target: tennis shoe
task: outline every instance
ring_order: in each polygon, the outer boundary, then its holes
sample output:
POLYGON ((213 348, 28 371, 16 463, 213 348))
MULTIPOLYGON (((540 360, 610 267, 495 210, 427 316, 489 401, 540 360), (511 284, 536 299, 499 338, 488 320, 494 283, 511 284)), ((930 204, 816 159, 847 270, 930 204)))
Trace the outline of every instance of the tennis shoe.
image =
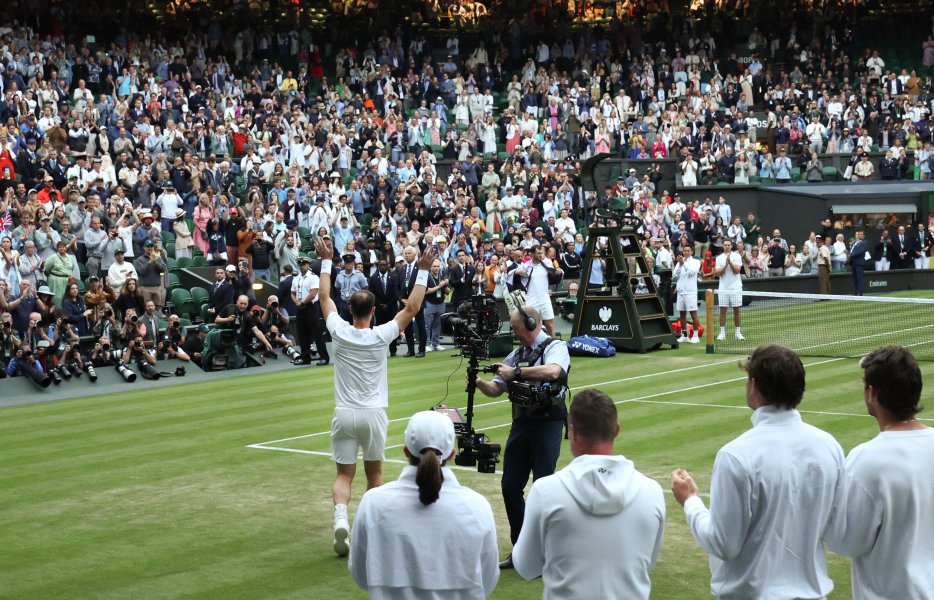
POLYGON ((433 347, 435 351, 443 351, 447 349, 445 346, 441 345, 437 345, 433 347))
POLYGON ((431 346, 427 346, 425 351, 428 352, 434 351, 433 350, 433 348, 431 346))
POLYGON ((337 555, 342 557, 349 555, 349 541, 348 541, 350 530, 349 521, 345 518, 338 518, 335 522, 333 548, 337 555))
POLYGON ((696 344, 699 343, 699 339, 697 335, 694 335, 693 337, 688 340, 688 342, 692 344, 696 344))
POLYGON ((735 335, 735 339, 741 341, 745 340, 745 338, 742 334, 737 332, 735 335))
POLYGON ((688 341, 688 337, 682 334, 682 335, 679 336, 676 341, 679 343, 689 342, 688 341))
POLYGON ((726 338, 725 333, 720 333, 717 337, 716 339, 719 341, 724 341, 726 338))

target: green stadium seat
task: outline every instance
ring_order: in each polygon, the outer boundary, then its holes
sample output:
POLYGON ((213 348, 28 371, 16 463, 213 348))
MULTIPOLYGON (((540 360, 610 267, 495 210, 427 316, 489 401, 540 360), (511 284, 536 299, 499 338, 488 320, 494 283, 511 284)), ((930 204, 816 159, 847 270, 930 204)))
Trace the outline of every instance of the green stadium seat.
POLYGON ((199 255, 192 258, 192 267, 203 267, 207 265, 207 260, 203 255, 199 255))
POLYGON ((166 260, 167 267, 168 267, 170 272, 177 270, 177 266, 176 259, 172 258, 173 257, 168 257, 166 260))
POLYGON ((89 276, 89 272, 86 264, 81 262, 78 263, 80 278, 82 280, 86 280, 89 276))
POLYGON ((169 243, 165 244, 165 249, 168 257, 172 258, 176 258, 176 246, 174 242, 169 243))
POLYGON ((176 288, 171 291, 171 298, 175 308, 175 313, 181 317, 184 315, 188 315, 193 313, 197 315, 200 310, 200 305, 196 304, 188 290, 181 288, 176 288))
POLYGON ((80 294, 84 294, 87 290, 88 286, 84 280, 79 280, 76 282, 80 294))
POLYGON ((824 167, 822 170, 823 179, 826 181, 836 181, 838 174, 838 170, 834 167, 824 167))
POLYGON ((203 323, 209 323, 209 324, 214 322, 214 317, 208 312, 209 306, 208 304, 202 304, 200 312, 200 316, 203 323))
POLYGON ((205 288, 195 287, 190 290, 191 298, 200 305, 209 302, 209 293, 205 288))
POLYGON ((177 270, 183 269, 191 267, 193 264, 193 259, 186 257, 181 257, 176 259, 177 270))
POLYGON ((175 273, 169 272, 169 289, 175 289, 181 287, 180 281, 178 277, 175 273))
POLYGON ((160 231, 161 238, 164 245, 175 242, 175 233, 168 231, 160 231))

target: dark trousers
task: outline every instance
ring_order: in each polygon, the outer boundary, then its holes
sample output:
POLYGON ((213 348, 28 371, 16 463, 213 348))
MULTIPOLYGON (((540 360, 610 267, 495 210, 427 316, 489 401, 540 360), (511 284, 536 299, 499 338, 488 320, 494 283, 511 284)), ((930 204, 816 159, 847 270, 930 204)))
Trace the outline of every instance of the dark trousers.
MULTIPOLYGON (((375 314, 374 325, 377 326, 387 323, 395 318, 395 313, 388 310, 383 311, 377 308, 375 314)), ((397 353, 398 337, 389 344, 390 354, 394 356, 397 353)))
POLYGON ((524 490, 531 472, 533 481, 554 473, 560 451, 564 421, 559 420, 531 423, 513 423, 509 435, 503 457, 503 473, 501 484, 505 507, 510 527, 510 537, 513 544, 517 542, 523 522, 525 509, 524 490))
POLYGON ((319 304, 316 302, 308 306, 297 308, 297 322, 296 327, 299 347, 302 361, 311 362, 311 343, 314 342, 320 358, 324 360, 330 360, 323 334, 322 315, 319 304))
POLYGON ((409 353, 414 353, 414 336, 416 328, 418 333, 418 351, 423 353, 425 352, 427 335, 424 314, 424 310, 420 309, 411 323, 406 328, 404 332, 405 338, 409 353))
POLYGON ((852 268, 852 274, 855 292, 855 295, 862 296, 864 292, 864 274, 865 266, 854 266, 852 268))

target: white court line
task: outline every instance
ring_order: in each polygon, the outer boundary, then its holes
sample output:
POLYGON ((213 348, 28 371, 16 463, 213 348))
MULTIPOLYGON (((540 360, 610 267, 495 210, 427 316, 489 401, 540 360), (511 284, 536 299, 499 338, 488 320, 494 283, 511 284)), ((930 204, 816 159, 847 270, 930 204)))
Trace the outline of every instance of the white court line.
MULTIPOLYGON (((329 452, 306 450, 293 448, 269 446, 260 444, 248 445, 247 448, 251 448, 265 450, 273 450, 300 454, 326 457, 330 459, 333 455, 329 452)), ((472 471, 476 471, 476 467, 469 467, 450 464, 448 467, 455 470, 472 471)), ((384 458, 382 462, 389 463, 408 465, 408 461, 398 459, 384 458)), ((502 475, 502 471, 496 471, 496 474, 502 475)))
MULTIPOLYGON (((731 359, 686 367, 665 371, 634 376, 608 381, 572 387, 568 389, 572 391, 587 388, 631 381, 658 376, 682 372, 700 368, 706 368, 714 366, 736 362, 738 360, 732 357, 731 359)), ((266 442, 262 442, 256 445, 264 445, 273 444, 300 439, 329 435, 331 431, 325 431, 279 439, 266 442)), ((474 408, 482 407, 506 403, 509 399, 505 399, 476 404, 474 404, 474 408)), ((406 421, 412 417, 408 416, 389 420, 388 423, 392 423, 406 421)), ((461 407, 460 410, 465 410, 465 407, 461 407)))

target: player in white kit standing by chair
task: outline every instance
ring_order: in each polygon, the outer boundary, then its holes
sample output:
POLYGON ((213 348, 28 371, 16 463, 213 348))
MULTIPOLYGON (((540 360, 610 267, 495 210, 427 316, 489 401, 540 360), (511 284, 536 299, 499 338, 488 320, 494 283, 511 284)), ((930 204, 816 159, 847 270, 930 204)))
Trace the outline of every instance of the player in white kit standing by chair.
POLYGON ((720 310, 720 330, 717 339, 721 341, 726 339, 725 327, 728 308, 732 308, 733 312, 735 329, 735 338, 740 341, 745 339, 741 332, 742 283, 741 274, 743 262, 739 254, 733 251, 732 240, 723 240, 723 253, 716 258, 715 267, 711 276, 719 276, 718 293, 718 302, 720 310))

